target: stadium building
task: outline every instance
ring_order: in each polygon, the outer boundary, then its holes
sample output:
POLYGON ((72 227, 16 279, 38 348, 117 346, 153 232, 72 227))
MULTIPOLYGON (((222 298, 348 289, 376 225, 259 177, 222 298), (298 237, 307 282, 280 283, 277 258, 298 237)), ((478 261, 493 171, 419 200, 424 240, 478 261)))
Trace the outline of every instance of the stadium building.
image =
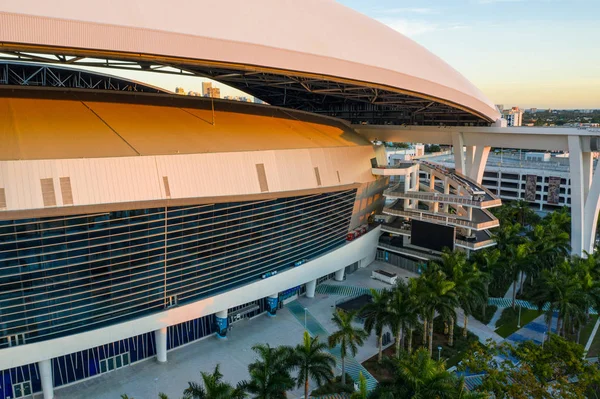
MULTIPOLYGON (((480 184, 490 145, 509 140, 526 149, 544 138, 553 149, 579 151, 578 162, 585 166, 595 138, 583 131, 553 133, 541 128, 536 135, 503 127, 497 109, 477 88, 433 54, 393 30, 335 2, 322 0, 296 2, 268 1, 255 8, 240 0, 214 2, 185 0, 173 7, 157 0, 119 2, 66 0, 60 5, 32 0, 5 3, 0 10, 0 59, 6 61, 0 83, 0 398, 20 398, 42 391, 44 399, 54 398, 54 390, 146 359, 166 362, 168 351, 210 335, 226 338, 228 326, 241 318, 266 312, 274 316, 279 306, 302 292, 311 298, 319 281, 329 278, 343 279, 344 273, 375 260, 381 226, 365 228, 370 216, 383 209, 388 177, 373 171, 387 164, 384 149, 371 143, 378 140, 451 144, 461 148, 455 171, 466 179, 460 186, 480 184), (173 95, 142 84, 95 73, 76 76, 77 65, 207 77, 255 96, 269 105, 173 95), (197 16, 209 9, 216 17, 197 22, 197 16), (359 227, 362 235, 346 240, 359 227)), ((582 227, 584 210, 599 198, 600 184, 583 167, 579 210, 573 220, 582 232, 575 245, 584 249, 588 232, 582 227)), ((397 195, 410 213, 413 198, 397 195)))

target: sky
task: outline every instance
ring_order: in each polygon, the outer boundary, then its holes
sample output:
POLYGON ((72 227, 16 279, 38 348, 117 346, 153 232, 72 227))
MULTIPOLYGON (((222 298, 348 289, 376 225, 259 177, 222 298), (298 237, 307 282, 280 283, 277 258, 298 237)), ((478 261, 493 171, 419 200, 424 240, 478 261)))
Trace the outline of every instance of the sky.
MULTIPOLYGON (((382 22, 424 46, 460 72, 484 92, 490 100, 496 104, 526 108, 600 108, 600 0, 338 0, 343 4, 382 22)), ((141 80, 173 91, 176 86, 183 86, 186 90, 201 91, 201 78, 161 75, 140 72, 136 73, 111 70, 110 73, 141 80)), ((222 95, 241 95, 239 91, 219 85, 222 95)))
POLYGON ((418 42, 459 71, 479 88, 495 103, 510 106, 549 108, 600 108, 600 0, 352 0, 340 0, 341 3, 378 20, 418 42))

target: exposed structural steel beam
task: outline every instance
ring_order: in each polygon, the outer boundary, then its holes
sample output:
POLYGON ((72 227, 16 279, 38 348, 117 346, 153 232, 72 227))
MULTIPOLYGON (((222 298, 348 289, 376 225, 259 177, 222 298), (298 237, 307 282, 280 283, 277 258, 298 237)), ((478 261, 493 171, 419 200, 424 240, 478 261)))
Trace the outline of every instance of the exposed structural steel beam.
POLYGON ((47 64, 33 63, 27 63, 11 61, 0 61, 0 85, 31 86, 74 88, 101 90, 128 91, 135 92, 160 93, 169 93, 169 92, 156 87, 122 78, 101 74, 85 70, 47 64))
POLYGON ((483 117, 457 105, 416 93, 382 87, 362 82, 355 82, 321 75, 313 76, 301 72, 272 70, 248 65, 234 65, 203 61, 165 60, 143 61, 135 59, 126 59, 124 55, 113 55, 115 59, 86 57, 81 55, 64 53, 48 54, 35 53, 24 51, 4 49, 0 51, 0 59, 28 61, 39 63, 59 63, 74 66, 99 67, 205 77, 220 82, 256 97, 272 105, 302 110, 345 119, 354 124, 407 125, 489 126, 490 122, 483 117))

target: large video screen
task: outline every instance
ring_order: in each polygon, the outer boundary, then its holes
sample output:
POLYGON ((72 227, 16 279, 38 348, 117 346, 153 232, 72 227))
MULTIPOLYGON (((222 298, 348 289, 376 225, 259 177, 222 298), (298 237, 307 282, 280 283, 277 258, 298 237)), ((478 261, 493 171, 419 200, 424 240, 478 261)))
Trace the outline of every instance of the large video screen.
POLYGON ((441 252, 445 248, 449 248, 450 250, 454 250, 455 236, 455 227, 449 226, 445 226, 416 220, 412 220, 411 233, 411 244, 417 246, 441 252))

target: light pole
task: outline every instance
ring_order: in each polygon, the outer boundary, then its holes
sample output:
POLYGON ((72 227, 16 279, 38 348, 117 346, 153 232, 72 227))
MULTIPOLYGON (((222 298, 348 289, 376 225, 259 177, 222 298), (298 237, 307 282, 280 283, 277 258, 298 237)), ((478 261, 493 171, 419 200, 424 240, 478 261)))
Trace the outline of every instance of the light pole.
POLYGON ((307 331, 307 308, 304 308, 304 323, 305 331, 307 331))
POLYGON ((441 359, 441 353, 442 347, 440 346, 438 346, 438 361, 442 360, 441 359))
POLYGON ((520 305, 519 308, 518 320, 518 324, 517 326, 520 330, 521 326, 521 315, 522 305, 520 305))
POLYGON ((546 331, 544 331, 543 333, 542 344, 541 346, 543 351, 544 348, 544 344, 546 335, 546 331))
POLYGON ((158 378, 154 378, 155 395, 156 398, 158 395, 157 382, 158 384, 158 378))

